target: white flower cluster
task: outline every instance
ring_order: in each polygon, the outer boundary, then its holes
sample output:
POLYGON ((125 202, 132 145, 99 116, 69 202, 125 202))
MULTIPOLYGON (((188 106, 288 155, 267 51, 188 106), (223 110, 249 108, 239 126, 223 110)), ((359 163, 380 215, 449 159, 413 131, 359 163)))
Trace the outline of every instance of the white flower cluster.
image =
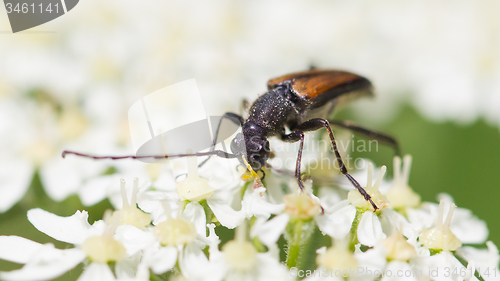
MULTIPOLYGON (((291 179, 271 172, 263 183, 253 172, 246 178, 254 178, 253 183, 241 181, 217 190, 211 186, 218 179, 213 165, 198 174, 196 162, 189 158, 188 176, 170 188, 159 190, 146 183, 140 187, 138 179, 134 179, 133 188, 127 191, 125 180, 121 181, 121 202, 114 200, 117 210, 105 214, 103 219, 89 225, 87 211, 78 211, 70 217, 61 217, 38 208, 28 211, 28 219, 38 230, 57 240, 74 245, 73 248, 57 249, 51 244, 42 244, 17 236, 0 236, 0 258, 25 265, 21 269, 0 273, 1 280, 49 280, 59 276, 83 262, 86 268, 78 280, 150 280, 154 274, 190 280, 291 280, 298 276, 311 280, 500 280, 498 265, 500 257, 496 246, 490 241, 486 242, 487 250, 463 244, 485 244, 488 233, 485 223, 477 218, 468 210, 456 207, 449 195, 441 195, 439 204, 424 202, 408 185, 411 157, 405 156, 401 171, 401 158, 394 158, 394 176, 392 181, 384 181, 385 167, 374 177, 373 164, 368 163, 367 170, 356 174, 357 178, 366 177, 367 181, 363 185, 378 207, 377 211, 355 190, 345 190, 331 186, 312 186, 307 182, 305 191, 271 192, 278 189, 277 183, 291 179), (332 239, 332 246, 318 248, 315 260, 318 270, 306 270, 300 267, 305 261, 304 249, 310 247, 316 228, 332 239), (234 239, 222 243, 215 231, 217 224, 222 228, 236 228, 234 239), (278 240, 282 235, 288 243, 286 264, 280 262, 278 240)), ((208 163, 218 163, 214 158, 208 163)))

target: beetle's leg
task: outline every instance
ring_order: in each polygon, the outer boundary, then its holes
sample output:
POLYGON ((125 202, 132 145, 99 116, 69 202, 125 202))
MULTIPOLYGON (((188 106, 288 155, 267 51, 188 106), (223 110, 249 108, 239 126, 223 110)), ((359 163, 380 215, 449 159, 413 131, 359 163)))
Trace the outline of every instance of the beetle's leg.
POLYGON ((299 133, 310 131, 315 131, 324 127, 327 131, 331 140, 332 146, 338 163, 341 171, 366 200, 370 202, 374 209, 377 210, 378 208, 374 202, 372 201, 371 197, 359 183, 349 174, 347 169, 337 148, 337 145, 332 131, 327 120, 318 118, 314 119, 311 119, 299 125, 294 129, 301 132, 299 133))
POLYGON ((299 187, 303 190, 304 190, 304 188, 301 177, 301 160, 303 148, 304 140, 304 133, 301 131, 295 131, 291 133, 286 135, 285 134, 281 135, 281 139, 285 142, 291 142, 289 143, 300 141, 299 149, 296 163, 295 176, 298 182, 299 187))
MULTIPOLYGON (((217 139, 219 134, 220 129, 223 119, 227 119, 231 121, 235 124, 241 126, 243 123, 243 119, 242 117, 238 115, 233 113, 228 112, 223 115, 219 121, 214 137, 212 144, 210 148, 210 151, 214 151, 217 143, 217 139)), ((209 156, 197 166, 200 168, 201 167, 209 160, 211 156, 209 156)))
POLYGON ((333 126, 335 126, 347 129, 364 136, 369 139, 377 140, 382 142, 393 148, 396 155, 401 156, 400 151, 398 143, 396 139, 389 135, 368 129, 357 124, 351 121, 329 120, 329 123, 333 126))

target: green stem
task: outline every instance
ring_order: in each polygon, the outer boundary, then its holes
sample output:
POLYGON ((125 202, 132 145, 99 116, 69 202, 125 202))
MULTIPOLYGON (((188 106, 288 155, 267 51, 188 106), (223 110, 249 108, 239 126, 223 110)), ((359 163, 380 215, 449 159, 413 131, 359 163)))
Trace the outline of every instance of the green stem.
POLYGON ((286 265, 290 268, 297 266, 297 261, 299 257, 301 250, 300 248, 302 245, 300 237, 302 233, 302 227, 304 223, 302 220, 293 220, 288 224, 287 229, 291 224, 292 228, 288 231, 289 235, 288 244, 288 251, 286 257, 286 265))
POLYGON ((303 221, 301 220, 296 220, 293 224, 292 234, 288 242, 288 248, 287 257, 286 261, 289 268, 297 266, 297 262, 301 251, 301 241, 300 237, 302 232, 303 221))
POLYGON ((292 218, 287 226, 285 233, 285 238, 288 244, 287 247, 287 254, 286 263, 289 268, 294 267, 299 267, 303 265, 300 262, 300 258, 304 251, 306 246, 311 238, 315 228, 315 223, 313 219, 305 220, 292 218))
POLYGON ((349 233, 350 237, 349 248, 352 252, 353 251, 355 250, 355 246, 359 243, 357 236, 357 229, 360 221, 364 212, 359 210, 360 209, 356 208, 356 214, 349 233))
MULTIPOLYGON (((205 199, 198 202, 203 208, 205 212, 206 216, 206 220, 207 224, 214 222, 215 217, 214 214, 211 209, 208 205, 207 201, 205 199)), ((207 231, 208 233, 208 230, 207 231)))

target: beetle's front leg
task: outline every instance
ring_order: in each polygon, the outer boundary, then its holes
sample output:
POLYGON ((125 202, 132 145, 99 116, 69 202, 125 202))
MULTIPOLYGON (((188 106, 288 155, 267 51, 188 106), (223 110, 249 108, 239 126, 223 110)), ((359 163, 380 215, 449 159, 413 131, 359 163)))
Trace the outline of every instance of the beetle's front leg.
MULTIPOLYGON (((332 131, 327 120, 318 118, 314 119, 311 119, 299 125, 294 129, 298 131, 303 135, 303 132, 311 131, 315 131, 324 127, 327 131, 331 140, 331 142, 340 170, 360 193, 366 200, 370 202, 376 212, 378 208, 374 202, 372 201, 371 197, 361 185, 349 174, 347 169, 337 148, 337 145, 332 131)), ((302 150, 302 146, 300 150, 302 150)))
POLYGON ((301 175, 301 160, 303 148, 304 140, 304 133, 301 131, 295 131, 291 133, 286 135, 287 134, 282 134, 280 137, 282 141, 291 143, 295 142, 300 141, 298 154, 296 163, 295 176, 298 182, 298 184, 301 190, 304 190, 304 186, 302 182, 301 175))

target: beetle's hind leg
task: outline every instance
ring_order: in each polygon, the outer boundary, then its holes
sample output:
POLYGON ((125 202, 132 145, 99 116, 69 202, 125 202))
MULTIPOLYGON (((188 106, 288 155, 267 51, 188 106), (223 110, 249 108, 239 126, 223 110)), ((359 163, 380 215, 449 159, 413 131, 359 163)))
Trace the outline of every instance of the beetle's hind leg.
POLYGON ((389 135, 368 129, 355 123, 351 121, 329 120, 330 125, 350 130, 355 133, 357 133, 369 139, 380 141, 385 144, 391 147, 394 151, 396 155, 401 156, 400 149, 398 143, 396 139, 389 135))
MULTIPOLYGON (((379 209, 378 208, 364 188, 360 185, 358 181, 349 174, 347 169, 337 148, 337 145, 333 133, 327 120, 319 118, 315 118, 307 121, 295 127, 293 132, 286 136, 290 136, 295 134, 296 138, 301 135, 301 144, 299 150, 299 156, 297 160, 299 162, 301 157, 303 145, 304 136, 304 132, 311 131, 315 131, 324 127, 327 131, 331 140, 332 147, 334 151, 340 170, 367 201, 369 201, 375 210, 379 209)), ((297 166, 299 175, 298 180, 300 179, 300 163, 297 163, 297 166)), ((297 169, 296 171, 296 177, 297 175, 297 169)))

